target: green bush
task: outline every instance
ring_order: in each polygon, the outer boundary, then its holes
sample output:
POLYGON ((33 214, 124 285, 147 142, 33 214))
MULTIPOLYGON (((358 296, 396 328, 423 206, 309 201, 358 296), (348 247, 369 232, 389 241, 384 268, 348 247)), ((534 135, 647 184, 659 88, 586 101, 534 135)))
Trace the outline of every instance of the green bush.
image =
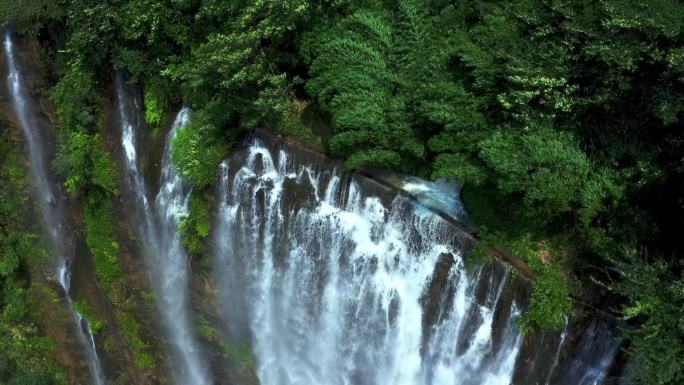
POLYGON ((561 270, 553 265, 545 268, 534 278, 533 285, 533 289, 529 304, 519 321, 519 325, 524 334, 532 330, 546 329, 557 330, 559 331, 565 328, 568 318, 571 314, 574 307, 574 302, 567 284, 563 278, 561 270))
POLYGON ((154 129, 158 128, 162 121, 164 114, 165 107, 165 103, 163 99, 153 90, 149 88, 146 88, 144 94, 145 116, 145 120, 150 127, 154 129))
POLYGON ((571 134, 544 129, 539 130, 530 130, 525 134, 497 132, 480 143, 480 156, 492 171, 492 178, 500 193, 510 196, 521 193, 525 209, 520 212, 534 220, 549 221, 573 208, 573 203, 580 195, 581 188, 587 184, 590 166, 588 159, 571 134))
POLYGON ((182 242, 191 253, 201 253, 204 249, 204 239, 210 234, 213 218, 210 212, 207 195, 195 190, 190 198, 188 216, 181 221, 178 230, 183 235, 182 242))
POLYGON ((217 168, 220 162, 228 153, 227 143, 218 136, 218 129, 205 111, 195 112, 187 127, 178 130, 177 135, 173 142, 173 150, 172 155, 173 161, 179 172, 192 186, 198 189, 204 189, 215 181, 217 168))

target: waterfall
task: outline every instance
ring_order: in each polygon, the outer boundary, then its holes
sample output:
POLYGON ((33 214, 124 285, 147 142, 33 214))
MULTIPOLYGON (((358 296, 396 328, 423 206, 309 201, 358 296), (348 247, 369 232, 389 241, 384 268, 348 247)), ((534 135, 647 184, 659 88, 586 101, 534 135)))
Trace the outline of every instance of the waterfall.
POLYGON ((94 385, 104 385, 104 378, 93 335, 87 319, 75 310, 70 295, 70 283, 71 277, 70 264, 71 260, 67 255, 67 250, 62 222, 61 202, 57 199, 48 175, 49 170, 46 162, 42 136, 39 130, 35 114, 23 86, 14 52, 11 32, 5 30, 4 43, 4 48, 7 59, 8 72, 7 81, 11 102, 17 116, 27 144, 31 174, 33 178, 42 216, 42 223, 49 237, 52 254, 57 267, 57 279, 65 294, 67 308, 75 324, 78 338, 87 356, 89 369, 94 385))
POLYGON ((506 385, 510 383, 522 338, 516 327, 520 306, 505 294, 513 281, 508 270, 501 267, 495 280, 482 266, 476 274, 466 272, 456 234, 446 221, 400 196, 387 200, 365 193, 371 189, 360 180, 342 178, 334 171, 292 160, 285 150, 271 150, 256 140, 248 149, 244 158, 221 163, 218 217, 215 232, 215 270, 228 330, 240 331, 234 324, 244 322, 258 362, 257 375, 263 385, 318 384, 428 385, 475 384, 506 385), (426 293, 432 277, 440 274, 445 282, 430 295, 426 293), (437 313, 424 311, 430 301, 438 301, 437 313), (446 266, 447 274, 436 272, 439 265, 446 266))
POLYGON ((212 237, 214 271, 225 328, 231 338, 250 343, 257 360, 256 372, 262 385, 508 385, 512 383, 594 385, 603 383, 619 345, 610 331, 615 329, 592 318, 588 327, 571 322, 562 333, 542 333, 548 340, 523 337, 516 324, 530 296, 530 285, 498 261, 467 267, 462 256, 473 242, 447 219, 425 208, 423 203, 392 191, 362 175, 338 173, 331 161, 323 161, 305 150, 260 134, 242 151, 220 164, 217 217, 212 237))
MULTIPOLYGON (((179 112, 167 137, 162 162, 160 188, 153 205, 148 201, 144 177, 140 169, 136 141, 136 130, 138 126, 131 117, 135 112, 129 110, 131 101, 128 97, 121 76, 117 75, 116 84, 122 131, 122 143, 129 189, 134 198, 138 213, 138 232, 143 242, 148 259, 151 277, 170 349, 176 383, 184 385, 203 385, 211 383, 207 366, 204 362, 194 330, 194 325, 188 313, 188 277, 189 273, 188 256, 181 243, 177 228, 180 220, 187 215, 190 190, 183 185, 182 181, 171 160, 172 143, 177 131, 189 122, 190 111, 185 107, 179 112)), ((133 107, 137 107, 137 101, 132 99, 133 107)))

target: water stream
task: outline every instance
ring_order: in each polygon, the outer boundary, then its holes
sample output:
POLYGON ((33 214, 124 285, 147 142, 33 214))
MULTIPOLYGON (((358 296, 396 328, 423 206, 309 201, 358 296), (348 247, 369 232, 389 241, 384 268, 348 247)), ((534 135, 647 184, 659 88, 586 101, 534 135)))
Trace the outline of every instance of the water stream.
POLYGON ((188 256, 182 245, 177 228, 180 220, 187 215, 190 190, 185 187, 171 160, 172 143, 177 131, 188 123, 190 111, 184 107, 178 114, 166 139, 161 172, 160 188, 153 203, 148 200, 146 182, 141 171, 137 140, 139 124, 136 119, 139 106, 136 98, 130 97, 124 81, 121 76, 117 75, 116 84, 122 133, 121 140, 124 151, 125 167, 129 189, 134 199, 138 214, 138 233, 143 242, 143 247, 148 259, 149 269, 159 308, 163 318, 162 323, 164 327, 176 383, 180 385, 206 385, 211 383, 210 376, 194 332, 195 328, 189 314, 188 303, 188 277, 189 273, 188 256))
POLYGON ((104 385, 104 378, 93 335, 86 318, 75 310, 69 293, 70 289, 71 274, 70 265, 72 259, 69 255, 65 241, 66 236, 63 231, 61 203, 54 190, 52 182, 48 176, 50 172, 48 167, 49 163, 45 158, 44 143, 44 134, 40 132, 36 117, 25 90, 15 55, 11 32, 5 30, 4 39, 4 48, 7 59, 8 72, 7 81, 11 102, 21 127, 26 143, 28 151, 30 170, 34 183, 39 202, 38 202, 42 216, 42 223, 49 237, 51 250, 56 266, 56 277, 65 294, 67 308, 75 324, 78 338, 87 357, 89 370, 94 385, 104 385))

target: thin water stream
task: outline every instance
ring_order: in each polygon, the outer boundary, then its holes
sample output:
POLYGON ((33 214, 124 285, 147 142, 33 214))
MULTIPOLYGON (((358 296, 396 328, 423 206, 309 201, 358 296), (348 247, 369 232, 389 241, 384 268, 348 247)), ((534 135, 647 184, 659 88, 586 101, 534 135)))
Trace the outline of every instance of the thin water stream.
POLYGON ((71 275, 70 264, 72 260, 71 252, 67 250, 63 228, 63 220, 60 200, 53 189, 53 184, 49 177, 50 171, 48 167, 49 163, 45 158, 44 133, 40 132, 36 117, 24 87, 16 57, 11 32, 5 30, 4 43, 4 48, 7 59, 8 72, 7 83, 10 94, 11 102, 21 127, 27 145, 31 175, 34 181, 38 202, 42 216, 42 222, 50 241, 51 253, 54 259, 57 273, 56 277, 65 294, 67 308, 74 321, 77 336, 86 355, 93 385, 104 385, 104 378, 93 335, 86 318, 75 310, 70 295, 70 287, 71 275))

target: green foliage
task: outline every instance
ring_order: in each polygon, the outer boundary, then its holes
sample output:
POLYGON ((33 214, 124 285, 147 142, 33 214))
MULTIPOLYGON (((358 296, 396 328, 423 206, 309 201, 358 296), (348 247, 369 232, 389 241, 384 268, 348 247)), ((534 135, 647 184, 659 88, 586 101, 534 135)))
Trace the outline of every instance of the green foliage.
POLYGON ((105 326, 104 322, 98 319, 94 314, 90 305, 90 303, 83 299, 84 300, 75 301, 73 304, 75 312, 76 311, 88 320, 91 331, 95 334, 99 333, 105 326))
POLYGON ((111 214, 111 209, 108 203, 91 195, 85 209, 86 241, 91 251, 96 272, 98 279, 109 285, 119 279, 124 274, 118 263, 118 259, 119 245, 113 232, 114 224, 111 214))
POLYGON ((243 343, 229 339, 219 331, 204 318, 202 316, 198 316, 197 321, 197 329, 199 336, 209 341, 219 345, 225 354, 237 363, 239 364, 242 369, 253 369, 256 364, 256 358, 249 347, 243 343))
POLYGON ((89 183, 94 187, 108 194, 115 195, 119 195, 118 186, 118 174, 116 164, 109 153, 103 149, 99 133, 91 136, 90 160, 91 164, 89 183))
POLYGON ((41 312, 53 306, 62 306, 45 300, 39 293, 46 287, 42 281, 42 270, 46 265, 46 252, 36 237, 34 225, 30 220, 32 212, 26 208, 33 206, 28 203, 29 190, 24 178, 23 165, 25 161, 21 155, 21 147, 7 138, 8 131, 4 129, 0 135, 0 331, 0 382, 4 384, 35 384, 64 385, 68 383, 65 368, 53 359, 57 348, 54 341, 46 335, 46 327, 41 312))
POLYGON ((58 2, 49 0, 27 0, 20 2, 9 0, 0 0, 0 9, 4 10, 0 18, 0 26, 5 26, 9 24, 23 34, 32 35, 36 35, 44 25, 62 17, 63 17, 64 9, 58 2))
POLYGON ((499 248, 524 261, 534 275, 532 283, 532 294, 527 308, 518 321, 520 328, 523 333, 541 329, 562 330, 566 325, 568 318, 572 313, 574 302, 568 280, 563 274, 564 261, 561 256, 561 246, 552 242, 534 242, 529 234, 524 234, 513 236, 508 233, 489 231, 486 227, 480 230, 480 238, 468 258, 481 263, 489 259, 493 249, 499 248))
POLYGON ((55 160, 55 166, 58 171, 66 175, 65 187, 73 194, 82 187, 87 181, 87 165, 90 139, 88 134, 81 132, 75 132, 63 131, 60 137, 57 156, 55 160))
POLYGON ((590 168, 589 160, 573 139, 571 134, 549 130, 541 130, 515 135, 497 132, 480 143, 480 156, 492 172, 491 177, 501 193, 511 195, 518 194, 522 195, 525 208, 524 213, 537 220, 545 221, 570 210, 581 189, 586 183, 590 168))
POLYGON ((132 351, 134 360, 139 367, 148 369, 155 368, 157 365, 155 358, 149 351, 150 346, 140 336, 140 332, 141 326, 138 322, 132 315, 122 311, 118 311, 116 315, 117 320, 123 331, 126 345, 133 350, 132 351))
POLYGON ((424 147, 417 139, 408 122, 406 101, 397 90, 401 85, 402 80, 396 72, 392 40, 395 26, 390 12, 380 9, 360 9, 345 18, 318 43, 312 47, 317 58, 312 62, 310 71, 312 78, 307 85, 309 91, 330 111, 336 131, 329 145, 333 154, 347 157, 346 165, 351 169, 365 166, 407 169, 410 162, 424 157, 424 147))
POLYGON ((72 59, 64 69, 58 82, 55 86, 52 92, 53 101, 55 102, 57 113, 60 118, 63 130, 73 132, 82 132, 87 133, 91 132, 98 122, 98 112, 96 108, 97 103, 96 96, 96 85, 94 73, 90 70, 82 63, 72 59))
POLYGON ((145 119, 148 125, 153 128, 157 128, 161 124, 162 120, 164 114, 165 104, 164 100, 151 89, 147 88, 144 93, 145 115, 145 119))
POLYGON ((204 240, 209 234, 211 230, 213 218, 211 214, 207 196, 198 192, 193 192, 190 198, 188 216, 183 219, 180 224, 178 229, 183 235, 182 241, 186 248, 192 253, 199 254, 205 250, 204 244, 204 240))
POLYGON ((278 131, 286 135, 302 139, 311 143, 312 142, 320 146, 322 144, 321 140, 313 130, 311 126, 305 122, 307 109, 310 109, 310 103, 294 98, 292 99, 288 99, 283 109, 282 118, 278 126, 278 131))
POLYGON ((198 189, 203 189, 214 182, 218 165, 222 159, 228 152, 227 142, 218 133, 218 129, 212 117, 213 111, 206 109, 195 113, 187 127, 178 130, 173 143, 172 159, 181 176, 185 178, 192 186, 198 189))
POLYGON ((614 283, 611 288, 629 300, 622 310, 623 318, 628 321, 639 321, 637 328, 624 329, 624 333, 631 341, 629 348, 636 364, 634 376, 637 384, 674 384, 684 382, 684 278, 681 273, 684 266, 673 266, 659 258, 650 258, 631 248, 624 249, 623 258, 617 262, 622 279, 614 283))
POLYGON ((521 330, 525 333, 534 330, 544 329, 561 330, 565 328, 568 318, 574 307, 574 301, 571 296, 569 288, 562 275, 560 268, 553 266, 543 268, 533 281, 533 290, 528 307, 520 319, 519 323, 521 330))
POLYGON ((98 131, 100 110, 96 107, 100 102, 96 96, 94 74, 75 61, 68 65, 64 74, 52 92, 52 96, 57 108, 57 113, 60 119, 60 131, 55 162, 56 169, 66 176, 65 186, 72 194, 87 188, 96 188, 108 194, 118 194, 117 187, 117 174, 115 165, 108 153, 104 151, 98 131))

